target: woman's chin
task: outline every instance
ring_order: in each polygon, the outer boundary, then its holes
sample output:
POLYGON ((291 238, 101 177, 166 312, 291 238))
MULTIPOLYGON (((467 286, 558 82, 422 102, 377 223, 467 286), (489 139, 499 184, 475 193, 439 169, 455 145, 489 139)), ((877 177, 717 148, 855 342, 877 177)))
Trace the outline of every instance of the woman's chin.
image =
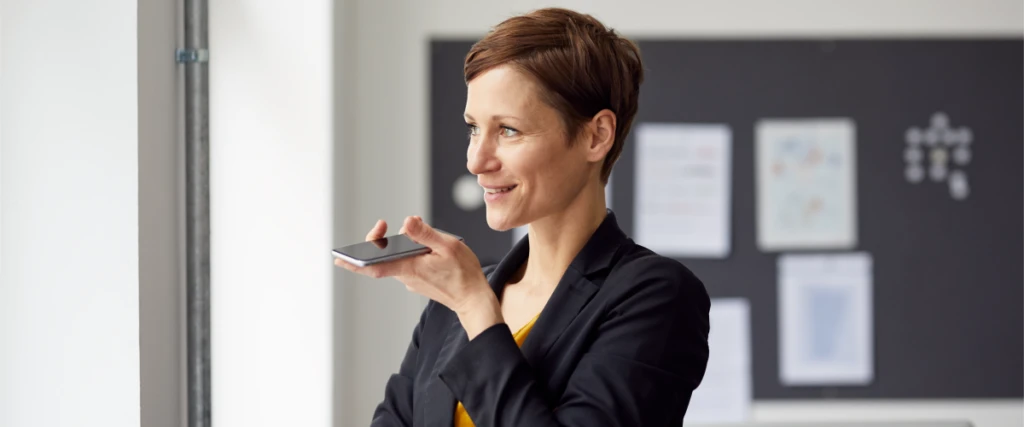
POLYGON ((486 217, 489 228, 496 231, 502 232, 510 230, 516 227, 516 225, 510 221, 508 217, 502 213, 494 212, 489 209, 486 217))
POLYGON ((504 232, 509 230, 513 228, 508 226, 503 222, 498 222, 488 219, 488 225, 492 230, 500 232, 504 232))

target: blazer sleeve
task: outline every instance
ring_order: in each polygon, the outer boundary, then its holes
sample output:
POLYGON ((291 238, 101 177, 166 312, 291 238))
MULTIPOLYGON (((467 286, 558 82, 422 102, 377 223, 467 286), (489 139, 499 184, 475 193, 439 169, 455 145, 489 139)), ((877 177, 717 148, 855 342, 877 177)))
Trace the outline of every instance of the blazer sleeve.
MULTIPOLYGON (((392 374, 385 386, 385 397, 376 408, 371 423, 371 427, 386 427, 399 426, 408 427, 413 425, 413 404, 414 384, 419 356, 420 343, 429 314, 437 303, 429 301, 422 313, 420 319, 413 332, 411 341, 402 362, 398 373, 392 374)), ((497 265, 489 265, 482 268, 484 275, 489 276, 497 265)))
POLYGON ((385 386, 385 395, 383 401, 379 403, 375 410, 371 423, 371 427, 409 427, 413 425, 413 401, 414 381, 421 337, 428 313, 434 303, 430 301, 424 310, 418 323, 413 331, 412 338, 400 367, 399 372, 391 375, 385 386))
POLYGON ((707 365, 710 301, 702 283, 686 268, 673 260, 662 258, 653 262, 636 263, 625 267, 617 280, 629 280, 633 282, 607 312, 590 348, 578 362, 559 401, 552 407, 548 404, 547 392, 535 379, 534 372, 515 343, 507 326, 503 324, 488 328, 466 345, 439 374, 479 426, 649 426, 680 425, 693 391, 702 380, 707 365))

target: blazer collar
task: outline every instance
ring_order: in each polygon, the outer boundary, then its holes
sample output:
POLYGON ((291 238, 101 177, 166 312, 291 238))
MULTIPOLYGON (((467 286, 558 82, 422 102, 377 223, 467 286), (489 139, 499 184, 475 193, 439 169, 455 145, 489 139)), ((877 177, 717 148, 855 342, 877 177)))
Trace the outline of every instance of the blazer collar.
POLYGON ((627 238, 624 232, 619 228, 614 213, 608 208, 606 217, 570 265, 582 274, 587 276, 609 267, 620 246, 627 238))

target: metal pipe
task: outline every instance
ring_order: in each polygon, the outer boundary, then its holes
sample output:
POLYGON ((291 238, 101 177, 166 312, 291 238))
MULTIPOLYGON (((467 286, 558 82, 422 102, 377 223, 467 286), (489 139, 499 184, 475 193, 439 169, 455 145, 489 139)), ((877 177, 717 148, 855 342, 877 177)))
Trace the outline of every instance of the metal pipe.
POLYGON ((210 336, 210 262, 209 143, 208 66, 205 60, 207 45, 207 16, 208 6, 206 0, 184 0, 184 35, 185 49, 196 52, 202 52, 202 59, 184 62, 185 72, 186 213, 187 279, 187 383, 188 427, 211 427, 210 336))

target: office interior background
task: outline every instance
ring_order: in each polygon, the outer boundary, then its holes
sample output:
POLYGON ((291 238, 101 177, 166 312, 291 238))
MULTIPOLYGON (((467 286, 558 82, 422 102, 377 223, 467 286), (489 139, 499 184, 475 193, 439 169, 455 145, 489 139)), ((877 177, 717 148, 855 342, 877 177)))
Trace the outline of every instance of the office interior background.
MULTIPOLYGON (((1024 32, 1024 4, 1019 0, 762 1, 658 0, 610 1, 307 0, 291 2, 211 0, 209 6, 212 419, 214 426, 367 426, 389 375, 396 370, 425 301, 392 280, 374 281, 346 274, 332 265, 329 249, 361 238, 378 217, 396 225, 407 215, 422 215, 429 222, 441 198, 431 187, 431 97, 464 97, 464 93, 431 93, 432 46, 444 41, 473 41, 508 16, 547 6, 563 6, 593 15, 628 38, 685 41, 833 40, 841 47, 844 40, 1008 40, 1019 44, 1024 32)), ((173 53, 182 45, 182 4, 171 2, 114 0, 1 0, 0 5, 0 426, 186 426, 183 72, 173 53)), ((754 398, 742 425, 850 422, 968 421, 979 427, 1024 426, 1021 367, 1009 370, 1015 391, 992 397, 845 397, 843 386, 796 398, 754 398)), ((1021 262, 1012 277, 1005 277, 1006 295, 1021 299, 1021 262)), ((985 348, 1004 348, 1020 362, 1022 336, 985 348)), ((976 380, 979 388, 1008 381, 1000 372, 976 380)), ((1005 327, 1020 332, 1024 316, 1019 310, 1005 327)), ((1005 204, 1020 213, 1021 192, 1006 197, 1005 204)), ((989 312, 949 313, 968 322, 989 312)), ((1020 217, 1016 234, 1005 235, 1021 253, 1020 217)), ((877 365, 872 377, 879 382, 892 373, 877 365)), ((979 329, 979 339, 1004 336, 979 329)), ((864 175, 873 165, 861 163, 857 171, 864 175)), ((920 283, 922 300, 933 290, 920 283)), ((1012 179, 1022 182, 1020 162, 1012 179)), ((875 333, 888 325, 876 318, 875 333)), ((1020 145, 1020 138, 994 144, 1020 145)), ((948 372, 924 372, 939 379, 948 372)))

